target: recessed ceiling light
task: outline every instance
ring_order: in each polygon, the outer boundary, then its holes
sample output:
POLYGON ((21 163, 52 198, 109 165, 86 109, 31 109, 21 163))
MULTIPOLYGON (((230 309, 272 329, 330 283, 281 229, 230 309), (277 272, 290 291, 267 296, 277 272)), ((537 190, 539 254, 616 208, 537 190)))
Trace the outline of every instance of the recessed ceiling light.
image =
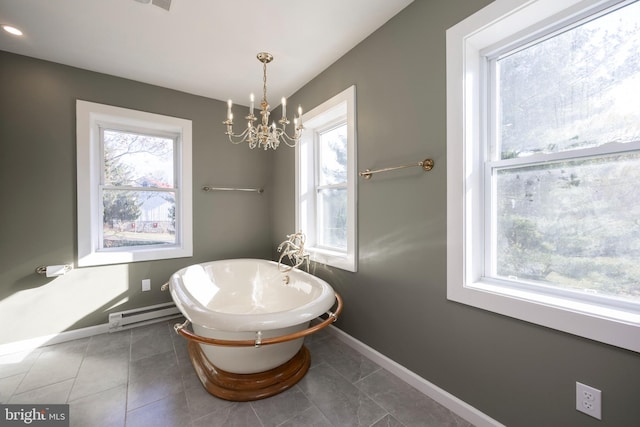
POLYGON ((23 35, 22 31, 12 26, 6 25, 2 25, 2 28, 7 32, 13 35, 19 36, 23 35))

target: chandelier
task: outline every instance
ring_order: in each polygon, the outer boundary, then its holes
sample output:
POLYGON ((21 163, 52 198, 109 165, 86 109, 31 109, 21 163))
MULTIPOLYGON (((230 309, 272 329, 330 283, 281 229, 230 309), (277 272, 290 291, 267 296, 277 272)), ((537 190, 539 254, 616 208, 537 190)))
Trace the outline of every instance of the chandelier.
POLYGON ((294 117, 294 132, 292 136, 286 133, 286 126, 291 123, 286 116, 286 98, 282 97, 282 117, 277 121, 279 127, 274 120, 269 126, 269 105, 267 101, 267 64, 273 60, 273 56, 265 52, 257 53, 257 58, 263 65, 263 98, 260 104, 260 111, 261 119, 259 124, 253 124, 258 119, 254 114, 254 95, 250 94, 250 103, 249 114, 245 118, 247 121, 247 127, 239 134, 234 133, 233 126, 232 100, 228 99, 227 119, 222 123, 226 125, 226 130, 225 134, 229 136, 229 140, 236 145, 247 141, 251 149, 258 147, 266 150, 270 148, 275 149, 279 146, 280 142, 284 142, 288 147, 294 147, 301 137, 303 128, 302 121, 302 108, 298 106, 298 117, 294 117))

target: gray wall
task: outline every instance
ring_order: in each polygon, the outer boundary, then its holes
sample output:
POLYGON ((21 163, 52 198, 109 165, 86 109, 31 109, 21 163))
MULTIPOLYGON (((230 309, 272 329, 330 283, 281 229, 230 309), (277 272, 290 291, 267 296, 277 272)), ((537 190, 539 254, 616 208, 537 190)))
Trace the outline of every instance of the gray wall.
MULTIPOLYGON (((345 308, 338 326, 351 335, 508 426, 640 426, 640 354, 627 351, 455 303, 446 300, 446 104, 445 30, 487 4, 488 0, 417 0, 406 9, 291 97, 290 105, 302 104, 307 111, 351 85, 356 84, 357 103, 358 169, 392 166, 419 161, 428 156, 435 160, 434 170, 424 174, 418 168, 378 175, 371 180, 358 182, 360 268, 356 274, 316 265, 316 273, 330 282, 344 296, 345 308), (603 390, 603 421, 598 421, 575 411, 575 384, 576 380, 603 390)), ((274 246, 279 237, 294 231, 294 150, 280 150, 276 153, 272 187, 276 189, 272 208, 274 246)))
POLYGON ((269 161, 265 162, 265 153, 230 144, 224 135, 225 103, 136 82, 7 53, 0 51, 0 201, 0 325, 0 344, 106 323, 109 312, 170 301, 170 296, 158 288, 179 268, 196 262, 235 257, 270 257, 271 241, 269 231, 269 161), (62 277, 49 279, 34 273, 37 266, 77 262, 76 208, 75 105, 77 99, 190 119, 193 127, 193 197, 194 257, 188 258, 77 269, 62 277), (265 186, 265 193, 204 193, 199 188, 205 184, 220 186, 265 186), (152 291, 141 293, 141 281, 144 277, 151 279, 152 291))
MULTIPOLYGON (((195 262, 232 257, 273 257, 276 245, 294 230, 294 152, 282 146, 275 154, 229 145, 223 134, 224 103, 122 79, 0 52, 0 240, 0 344, 105 323, 109 312, 167 301, 169 297, 158 289, 176 269, 195 262), (194 133, 194 254, 191 258, 78 269, 53 281, 33 274, 36 266, 76 261, 75 98, 191 119, 194 133), (198 189, 203 184, 242 186, 265 185, 265 194, 222 193, 206 194, 198 189), (140 280, 151 277, 153 291, 140 293, 140 280)), ((360 259, 358 274, 316 265, 315 273, 329 281, 344 297, 346 306, 338 326, 348 333, 508 426, 640 426, 640 355, 634 353, 446 301, 445 29, 489 3, 485 0, 418 0, 290 98, 290 105, 302 104, 307 111, 354 83, 357 88, 359 169, 398 165, 432 156, 437 166, 427 174, 413 169, 376 176, 370 181, 359 181, 359 231, 360 259), (575 380, 603 389, 603 422, 599 422, 575 411, 575 380)))

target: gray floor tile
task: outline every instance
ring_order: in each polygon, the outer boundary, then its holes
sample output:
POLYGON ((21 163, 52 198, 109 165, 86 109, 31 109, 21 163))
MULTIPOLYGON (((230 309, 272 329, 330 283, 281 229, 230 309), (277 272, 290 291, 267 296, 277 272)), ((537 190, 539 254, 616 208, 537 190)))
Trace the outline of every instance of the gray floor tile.
POLYGON ((213 412, 201 418, 193 420, 192 427, 256 427, 261 425, 259 419, 248 402, 237 402, 213 412))
POLYGON ((134 409, 164 398, 175 393, 183 391, 182 378, 178 367, 175 353, 171 351, 140 359, 131 362, 129 373, 129 387, 127 405, 129 409, 134 409))
POLYGON ((298 427, 302 426, 307 427, 332 427, 332 425, 327 419, 320 411, 317 407, 313 406, 300 414, 282 424, 278 427, 298 427))
POLYGON ((321 350, 325 341, 329 339, 335 339, 325 334, 321 334, 322 331, 317 333, 310 336, 305 337, 304 345, 306 346, 310 353, 311 359, 311 367, 314 367, 326 362, 323 357, 323 353, 321 350))
POLYGON ((391 415, 387 413, 387 415, 377 422, 370 427, 405 427, 405 426, 391 415))
POLYGON ((125 384, 111 389, 106 390, 69 402, 70 417, 70 427, 123 427, 125 422, 126 404, 126 397, 127 389, 125 384))
POLYGON ((88 356, 107 353, 110 354, 122 352, 126 354, 128 359, 130 354, 131 344, 131 330, 126 330, 117 332, 100 334, 92 337, 89 342, 86 353, 88 356))
POLYGON ((74 381, 74 379, 72 378, 67 380, 19 393, 13 395, 9 401, 9 403, 14 404, 24 403, 61 404, 66 403, 69 394, 74 381))
POLYGON ((126 418, 126 427, 147 427, 151 426, 158 427, 187 427, 191 425, 189 411, 184 393, 180 392, 166 397, 160 400, 128 412, 126 418))
POLYGON ((187 346, 188 341, 184 338, 172 332, 172 344, 178 360, 178 364, 181 366, 186 366, 191 367, 191 363, 190 358, 188 351, 187 346))
POLYGON ((376 421, 382 418, 387 412, 361 391, 343 377, 335 369, 324 363, 309 370, 309 374, 303 378, 298 385, 313 404, 318 407, 325 417, 336 426, 369 426, 376 421))
POLYGON ((231 402, 216 398, 207 393, 197 377, 189 359, 186 340, 173 332, 172 326, 181 319, 40 348, 34 351, 0 357, 0 403, 69 403, 71 427, 177 426, 181 427, 228 426, 251 427, 350 426, 395 427, 427 426, 473 427, 468 423, 359 354, 325 330, 305 338, 305 344, 311 353, 312 367, 300 383, 283 393, 266 399, 253 402, 231 402))
POLYGON ((185 393, 192 419, 197 419, 216 411, 223 409, 233 404, 233 402, 220 399, 208 393, 205 388, 201 385, 200 381, 196 379, 197 383, 185 384, 185 393))
POLYGON ((203 388, 202 384, 195 371, 191 365, 188 366, 184 365, 179 365, 179 369, 185 389, 195 387, 199 388, 203 388))
POLYGON ((4 378, 14 376, 20 374, 26 374, 42 352, 42 349, 39 349, 23 351, 0 356, 0 378, 4 378))
POLYGON ((10 377, 0 378, 0 403, 7 403, 11 397, 26 374, 22 373, 10 377))
MULTIPOLYGON (((321 341, 325 339, 333 337, 333 336, 327 327, 319 331, 305 337, 305 343, 308 344, 312 344, 310 343, 321 341)), ((320 322, 312 321, 311 326, 315 325, 320 322)))
POLYGON ((73 387, 68 400, 73 400, 121 385, 126 385, 128 380, 129 356, 128 352, 116 351, 99 354, 87 355, 84 359, 79 370, 73 387))
POLYGON ((63 381, 68 379, 75 378, 83 358, 89 339, 84 339, 55 345, 43 348, 43 350, 28 372, 16 391, 16 393, 20 393, 63 381))
POLYGON ((164 322, 154 324, 131 329, 131 361, 135 361, 143 358, 170 351, 173 351, 173 344, 171 340, 169 326, 164 322))
POLYGON ((385 370, 382 369, 355 384, 394 417, 404 425, 408 427, 418 426, 457 427, 469 424, 449 410, 385 370))
POLYGON ((286 421, 294 418, 313 406, 313 405, 301 390, 296 385, 290 389, 269 398, 251 402, 251 405, 258 416, 264 427, 271 427, 278 426, 286 421))
POLYGON ((318 345, 313 345, 311 350, 314 358, 318 358, 334 368, 350 382, 354 383, 363 378, 380 369, 380 367, 369 359, 364 356, 333 337, 330 337, 320 342, 318 345))

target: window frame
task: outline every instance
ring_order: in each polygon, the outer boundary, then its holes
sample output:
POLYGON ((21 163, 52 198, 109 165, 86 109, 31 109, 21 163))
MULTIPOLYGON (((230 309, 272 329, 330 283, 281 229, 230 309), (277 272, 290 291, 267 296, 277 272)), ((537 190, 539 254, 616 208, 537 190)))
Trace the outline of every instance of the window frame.
MULTIPOLYGON (((144 193, 175 193, 175 210, 176 214, 181 211, 179 205, 181 202, 180 196, 181 188, 177 186, 178 180, 178 170, 176 158, 179 152, 179 142, 181 137, 179 133, 175 132, 160 131, 155 129, 140 129, 108 122, 96 121, 99 138, 100 174, 100 181, 98 197, 99 202, 98 207, 100 211, 99 217, 103 219, 104 211, 104 200, 105 192, 126 190, 144 193), (118 185, 110 185, 104 182, 105 160, 105 131, 156 137, 172 141, 172 170, 173 174, 172 179, 173 184, 171 188, 161 187, 157 187, 118 185)), ((107 252, 121 251, 121 247, 109 248, 104 248, 104 227, 98 227, 97 250, 107 252)), ((170 245, 166 244, 156 245, 143 245, 144 248, 148 250, 156 248, 168 248, 176 245, 175 243, 170 245)), ((177 243, 181 240, 181 231, 178 227, 175 231, 175 239, 177 243)), ((182 220, 176 215, 176 224, 182 220)))
POLYGON ((357 271, 357 198, 356 187, 357 183, 356 156, 355 86, 351 86, 303 115, 304 132, 300 141, 295 147, 295 229, 306 234, 307 239, 305 247, 313 261, 322 263, 353 272, 357 271), (347 182, 340 187, 347 189, 347 250, 343 251, 318 244, 317 227, 320 222, 317 199, 318 195, 318 188, 334 188, 336 185, 319 185, 319 177, 318 166, 319 162, 318 143, 319 134, 339 126, 343 123, 347 124, 347 182))
POLYGON ((493 249, 486 238, 486 229, 490 222, 487 218, 491 205, 484 185, 490 185, 485 159, 491 158, 487 153, 487 138, 494 129, 490 122, 492 116, 487 112, 492 108, 487 76, 492 72, 485 58, 498 48, 506 50, 531 39, 533 34, 556 31, 561 23, 571 22, 622 2, 595 0, 498 0, 447 30, 447 212, 447 299, 529 322, 638 352, 640 352, 640 313, 624 305, 608 305, 591 298, 571 298, 561 292, 545 292, 541 289, 513 286, 509 282, 485 278, 484 273, 487 263, 484 253, 493 249))
POLYGON ((193 256, 192 217, 192 124, 189 120, 85 101, 76 100, 77 183, 78 267, 115 264, 185 257, 193 256), (176 243, 169 245, 156 245, 114 248, 102 248, 101 240, 103 223, 102 216, 103 210, 102 203, 103 151, 101 133, 104 128, 134 133, 174 137, 174 188, 176 192, 176 243))

